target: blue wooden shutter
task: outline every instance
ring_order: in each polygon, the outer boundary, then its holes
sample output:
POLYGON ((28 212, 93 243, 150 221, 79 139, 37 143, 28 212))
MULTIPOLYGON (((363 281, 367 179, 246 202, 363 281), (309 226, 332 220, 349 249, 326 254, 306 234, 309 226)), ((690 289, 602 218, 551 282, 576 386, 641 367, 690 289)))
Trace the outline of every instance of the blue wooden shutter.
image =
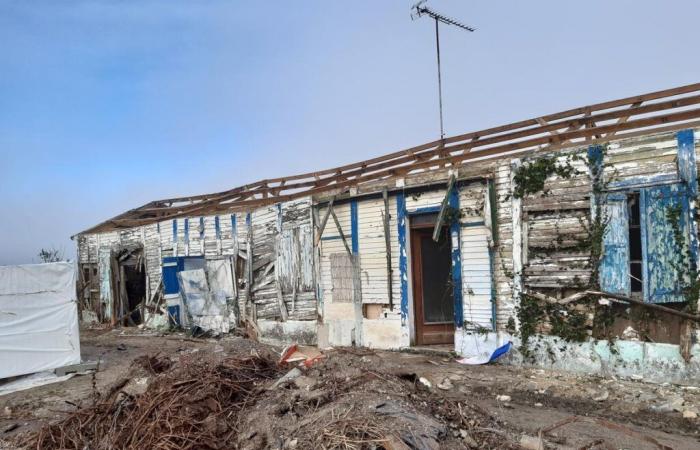
POLYGON ((626 295, 630 295, 630 279, 629 268, 630 264, 629 249, 629 222, 626 196, 622 194, 608 194, 603 207, 603 217, 607 224, 603 239, 604 253, 600 266, 600 285, 602 290, 607 292, 626 295))
POLYGON ((177 273, 183 269, 183 258, 179 257, 164 257, 162 263, 162 275, 164 294, 175 294, 179 293, 179 286, 177 278, 177 273))
POLYGON ((678 264, 687 264, 684 248, 687 249, 689 244, 688 219, 689 202, 685 186, 680 184, 647 188, 642 191, 642 215, 645 265, 644 272, 644 288, 645 300, 652 303, 680 302, 685 301, 682 291, 683 285, 687 284, 688 280, 679 280, 677 268, 678 264), (674 239, 672 224, 667 217, 667 211, 671 208, 681 207, 681 216, 679 221, 685 242, 682 248, 674 239))

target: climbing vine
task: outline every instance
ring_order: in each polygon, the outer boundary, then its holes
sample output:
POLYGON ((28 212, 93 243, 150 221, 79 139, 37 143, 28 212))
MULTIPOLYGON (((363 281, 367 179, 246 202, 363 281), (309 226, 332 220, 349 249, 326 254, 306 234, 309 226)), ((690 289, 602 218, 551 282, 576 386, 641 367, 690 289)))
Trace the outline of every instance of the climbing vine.
POLYGON ((681 286, 682 293, 686 302, 686 309, 693 314, 697 311, 698 301, 698 295, 700 295, 700 282, 698 279, 698 273, 697 264, 691 250, 690 246, 684 236, 681 223, 681 217, 683 212, 681 204, 668 206, 665 212, 666 218, 671 226, 674 244, 678 250, 679 258, 672 261, 671 265, 676 272, 679 285, 681 286))
POLYGON ((548 157, 541 157, 533 161, 518 167, 514 170, 512 196, 515 198, 520 198, 541 192, 545 196, 549 194, 549 191, 545 189, 545 183, 548 178, 555 174, 562 178, 567 179, 580 173, 571 163, 574 159, 574 156, 568 155, 563 162, 558 161, 559 158, 554 156, 548 157))
POLYGON ((455 223, 459 223, 463 215, 460 209, 449 205, 447 205, 444 212, 443 219, 443 223, 448 227, 455 223))
MULTIPOLYGON (((547 196, 549 192, 545 187, 545 180, 552 175, 567 179, 582 173, 571 163, 575 161, 583 162, 587 166, 590 179, 592 198, 591 213, 587 220, 583 217, 579 219, 583 233, 562 233, 557 223, 555 226, 557 237, 549 247, 530 249, 542 253, 566 250, 586 254, 591 275, 587 279, 580 277, 574 277, 573 285, 569 288, 600 290, 598 266, 604 254, 604 236, 609 220, 602 206, 607 183, 603 175, 604 166, 603 162, 608 150, 607 146, 602 146, 593 151, 589 151, 585 157, 578 154, 568 155, 562 163, 561 158, 551 157, 544 157, 516 169, 512 194, 515 199, 539 193, 547 196)), ((573 304, 553 304, 527 294, 521 294, 519 305, 516 310, 520 325, 521 352, 525 358, 533 356, 528 342, 545 320, 550 324, 549 334, 560 337, 566 341, 582 342, 589 338, 588 314, 584 308, 578 308, 573 304)), ((595 308, 593 316, 593 328, 603 330, 609 342, 613 343, 612 328, 615 316, 612 305, 599 304, 594 297, 584 297, 576 301, 578 305, 587 304, 595 308)))

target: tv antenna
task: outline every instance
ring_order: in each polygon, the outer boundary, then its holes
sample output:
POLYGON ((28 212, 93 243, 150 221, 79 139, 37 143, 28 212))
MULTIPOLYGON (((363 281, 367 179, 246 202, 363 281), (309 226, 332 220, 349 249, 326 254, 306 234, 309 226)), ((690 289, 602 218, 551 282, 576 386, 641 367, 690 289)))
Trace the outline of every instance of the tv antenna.
POLYGON ((441 67, 440 58, 439 24, 440 23, 456 26, 470 32, 474 32, 475 29, 456 20, 445 16, 430 9, 424 5, 428 0, 421 0, 411 8, 412 12, 411 15, 412 21, 423 16, 423 15, 427 15, 435 20, 436 51, 437 57, 438 83, 439 99, 440 136, 442 140, 445 137, 444 130, 442 104, 441 67))

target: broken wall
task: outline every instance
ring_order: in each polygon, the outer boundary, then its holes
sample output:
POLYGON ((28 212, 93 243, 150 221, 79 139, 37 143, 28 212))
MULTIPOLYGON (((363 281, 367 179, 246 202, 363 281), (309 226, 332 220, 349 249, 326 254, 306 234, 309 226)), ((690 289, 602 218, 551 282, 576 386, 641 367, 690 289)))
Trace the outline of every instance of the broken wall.
MULTIPOLYGON (((105 233, 78 235, 78 262, 85 268, 99 267, 95 280, 85 280, 86 284, 95 283, 100 287, 90 294, 91 289, 86 289, 84 306, 91 309, 90 296, 96 297, 94 303, 106 310, 111 301, 109 278, 109 258, 100 259, 99 255, 108 255, 114 249, 137 245, 143 246, 149 299, 157 292, 162 276, 162 259, 168 257, 203 257, 208 260, 236 258, 238 298, 240 311, 245 311, 246 306, 262 320, 277 320, 280 316, 277 288, 278 279, 290 320, 315 320, 317 314, 313 262, 312 229, 310 199, 306 198, 256 210, 249 214, 243 213, 173 219, 146 226, 105 233), (249 239, 253 250, 253 277, 251 303, 246 302, 247 273, 245 263, 247 259, 247 246, 249 239)), ((87 276, 93 278, 88 269, 87 276)))

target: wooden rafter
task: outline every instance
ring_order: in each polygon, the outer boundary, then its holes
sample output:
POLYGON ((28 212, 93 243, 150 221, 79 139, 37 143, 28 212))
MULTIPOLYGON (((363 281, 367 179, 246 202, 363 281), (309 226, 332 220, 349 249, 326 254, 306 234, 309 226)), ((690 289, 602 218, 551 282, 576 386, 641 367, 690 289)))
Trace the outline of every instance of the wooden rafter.
POLYGON ((367 183, 407 176, 419 171, 443 170, 447 167, 458 167, 469 160, 503 157, 526 152, 548 150, 587 144, 614 137, 618 139, 635 134, 697 126, 700 118, 700 109, 690 109, 694 105, 700 104, 700 82, 689 85, 591 105, 474 132, 454 136, 363 161, 329 169, 284 177, 263 180, 216 193, 158 200, 126 212, 80 233, 93 233, 144 225, 175 218, 243 211, 288 200, 335 190, 342 190, 367 183))

